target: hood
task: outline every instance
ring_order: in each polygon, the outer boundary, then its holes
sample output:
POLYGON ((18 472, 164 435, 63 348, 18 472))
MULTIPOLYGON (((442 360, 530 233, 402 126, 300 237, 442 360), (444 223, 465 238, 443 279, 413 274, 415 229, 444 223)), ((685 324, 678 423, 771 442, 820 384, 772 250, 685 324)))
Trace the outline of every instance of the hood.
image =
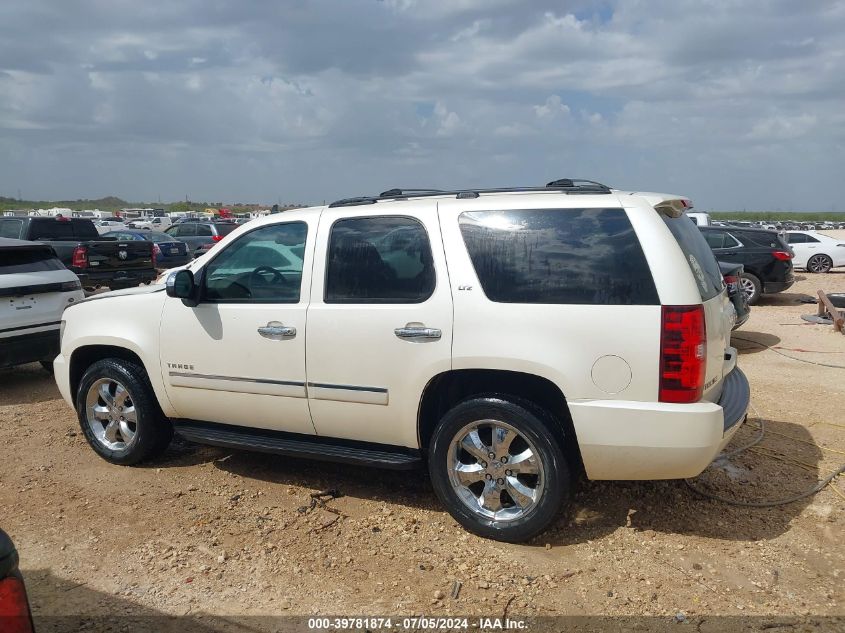
POLYGON ((129 288, 107 292, 90 296, 73 305, 79 305, 88 302, 113 297, 133 295, 141 295, 150 294, 158 292, 163 292, 166 287, 162 284, 155 285, 151 285, 129 288))

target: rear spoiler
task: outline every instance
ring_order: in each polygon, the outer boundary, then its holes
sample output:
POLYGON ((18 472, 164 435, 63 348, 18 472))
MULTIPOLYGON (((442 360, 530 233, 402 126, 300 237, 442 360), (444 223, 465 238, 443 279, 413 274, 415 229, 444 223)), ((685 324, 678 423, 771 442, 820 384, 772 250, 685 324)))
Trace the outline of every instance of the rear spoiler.
POLYGON ((681 216, 688 210, 692 208, 692 201, 685 198, 677 198, 673 199, 666 199, 654 205, 655 209, 662 212, 671 217, 676 218, 681 216))

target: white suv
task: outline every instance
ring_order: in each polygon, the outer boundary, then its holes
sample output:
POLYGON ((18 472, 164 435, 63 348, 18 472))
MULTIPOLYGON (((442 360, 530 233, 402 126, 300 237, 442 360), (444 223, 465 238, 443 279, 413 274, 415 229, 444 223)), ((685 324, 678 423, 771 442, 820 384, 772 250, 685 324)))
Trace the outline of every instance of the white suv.
POLYGON ((60 323, 63 311, 66 307, 82 300, 84 296, 81 283, 76 275, 62 264, 51 246, 47 244, 0 237, 0 368, 4 368, 39 361, 46 369, 51 370, 53 358, 59 349, 60 323))
POLYGON ((695 224, 683 214, 688 202, 678 197, 615 191, 591 182, 563 180, 538 188, 452 191, 398 190, 265 217, 238 228, 187 268, 170 274, 165 285, 100 294, 67 311, 61 353, 55 360, 56 378, 63 397, 75 408, 87 440, 109 462, 129 465, 162 453, 175 430, 186 438, 208 444, 399 469, 426 464, 437 495, 457 521, 480 535, 508 541, 522 541, 546 529, 566 502, 573 476, 583 473, 590 479, 653 479, 694 477, 709 464, 745 419, 750 393, 729 341, 734 314, 715 258, 695 224))

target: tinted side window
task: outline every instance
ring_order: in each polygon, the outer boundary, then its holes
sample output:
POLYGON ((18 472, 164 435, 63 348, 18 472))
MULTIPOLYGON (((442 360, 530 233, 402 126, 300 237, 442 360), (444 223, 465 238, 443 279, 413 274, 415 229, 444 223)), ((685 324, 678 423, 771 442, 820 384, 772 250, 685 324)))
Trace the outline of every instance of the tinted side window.
POLYGON ((212 230, 211 226, 204 224, 198 224, 193 226, 197 227, 196 228, 196 236, 212 236, 212 230))
MULTIPOLYGON (((485 294, 491 301, 507 303, 620 305, 625 304, 651 305, 659 303, 657 292, 641 246, 626 214, 622 209, 557 209, 553 210, 529 210, 465 212, 459 217, 460 228, 469 254, 485 294)), ((683 218, 691 231, 699 232, 688 218, 683 218)))
MULTIPOLYGON (((661 216, 683 252, 697 285, 702 300, 707 301, 720 293, 723 287, 724 282, 716 259, 701 231, 683 217, 671 217, 661 212, 661 216)), ((712 231, 704 231, 708 234, 712 231)))
POLYGON ((803 234, 795 233, 796 234, 786 233, 786 239, 788 243, 807 243, 807 236, 803 234))
POLYGON ((196 236, 196 224, 190 223, 185 223, 187 224, 180 225, 178 229, 178 236, 183 237, 187 237, 196 236))
POLYGON ((707 244, 713 249, 723 248, 725 245, 725 240, 726 234, 722 232, 718 231, 708 231, 704 233, 707 244))
POLYGON ((780 240, 776 232, 762 231, 750 231, 746 232, 737 232, 736 237, 747 246, 751 247, 768 248, 782 248, 780 240))
POLYGON ((421 303, 432 295, 435 285, 435 274, 428 236, 422 224, 415 219, 400 217, 370 217, 338 220, 331 229, 328 254, 325 297, 325 303, 421 303))
POLYGON ((0 222, 0 237, 19 239, 21 235, 21 231, 23 226, 23 219, 2 219, 0 222))
POLYGON ((208 301, 227 302, 299 303, 307 230, 307 226, 303 221, 267 226, 253 231, 244 235, 227 247, 207 266, 205 276, 206 282, 205 297, 208 301))
POLYGON ((808 243, 818 243, 821 241, 810 235, 805 235, 806 240, 804 240, 808 243))

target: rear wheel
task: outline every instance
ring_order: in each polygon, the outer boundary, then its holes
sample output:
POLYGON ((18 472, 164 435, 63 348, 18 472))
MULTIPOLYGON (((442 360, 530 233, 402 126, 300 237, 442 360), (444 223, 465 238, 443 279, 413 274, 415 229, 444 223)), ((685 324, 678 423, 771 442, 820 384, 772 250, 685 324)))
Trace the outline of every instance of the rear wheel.
POLYGON ((158 455, 166 449, 170 442, 173 432, 172 425, 161 412, 145 371, 140 365, 123 359, 112 358, 99 361, 90 366, 81 379, 76 397, 77 412, 82 430, 89 444, 103 459, 116 464, 135 464, 158 455))
POLYGON ((745 294, 749 305, 755 305, 757 302, 762 292, 762 285, 758 277, 750 273, 743 272, 741 276, 740 282, 742 290, 745 294))
POLYGON ((429 454, 429 471, 435 491, 452 516, 467 529, 481 536, 508 542, 525 541, 545 530, 554 520, 568 499, 570 490, 570 474, 558 439, 551 427, 555 422, 547 412, 495 397, 483 397, 464 401, 446 413, 435 430, 429 454))
POLYGON ((809 258, 807 264, 807 268, 810 272, 817 273, 828 273, 833 266, 833 261, 829 256, 822 254, 816 254, 809 258))

